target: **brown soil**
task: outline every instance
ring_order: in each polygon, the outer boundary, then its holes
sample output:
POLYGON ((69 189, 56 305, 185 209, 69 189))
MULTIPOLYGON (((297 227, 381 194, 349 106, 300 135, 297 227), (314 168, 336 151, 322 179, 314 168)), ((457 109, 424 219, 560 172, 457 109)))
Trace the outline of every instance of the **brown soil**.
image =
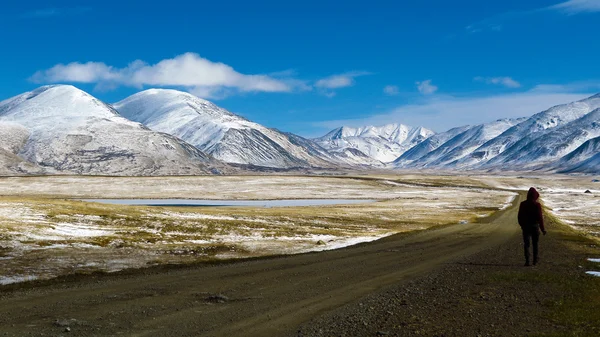
POLYGON ((561 320, 560 310, 572 308, 585 317, 591 317, 600 310, 598 302, 582 309, 571 303, 569 299, 586 299, 584 292, 571 282, 566 289, 554 287, 561 276, 581 281, 590 290, 598 289, 584 282, 598 282, 576 267, 592 250, 598 255, 600 251, 584 240, 565 241, 572 233, 550 234, 542 239, 542 264, 534 268, 523 268, 514 206, 479 223, 454 225, 408 234, 397 235, 371 243, 328 252, 181 267, 157 268, 106 275, 92 275, 61 278, 53 281, 11 286, 0 288, 0 333, 9 336, 48 335, 99 336, 114 335, 137 336, 310 336, 442 335, 454 336, 499 335, 523 335, 537 331, 567 333, 578 328, 582 335, 596 331, 599 322, 575 324, 573 320, 561 320), (556 308, 557 299, 570 306, 556 308), (549 274, 551 281, 537 277, 549 274))

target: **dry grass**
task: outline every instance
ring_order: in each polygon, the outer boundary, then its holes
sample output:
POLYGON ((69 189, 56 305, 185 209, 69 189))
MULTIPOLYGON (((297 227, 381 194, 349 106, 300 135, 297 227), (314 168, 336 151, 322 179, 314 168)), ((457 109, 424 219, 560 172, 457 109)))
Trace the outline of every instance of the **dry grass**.
MULTIPOLYGON (((194 261, 294 253, 335 248, 400 232, 425 229, 430 227, 467 221, 472 222, 495 211, 506 202, 511 193, 476 188, 444 187, 445 178, 436 186, 410 185, 400 179, 374 178, 269 177, 269 186, 260 188, 266 177, 169 177, 165 178, 37 177, 30 180, 41 194, 36 196, 25 188, 23 193, 0 197, 0 256, 5 258, 0 268, 0 275, 49 277, 66 273, 118 269, 166 263, 185 263, 194 261), (242 196, 262 196, 268 199, 279 199, 290 195, 301 198, 376 198, 378 202, 362 204, 300 207, 261 208, 241 207, 155 207, 111 205, 64 199, 68 187, 74 197, 88 196, 96 197, 105 192, 111 197, 118 197, 116 185, 125 196, 150 197, 161 195, 182 198, 191 190, 207 192, 201 198, 231 195, 242 196), (143 184, 156 183, 161 179, 187 187, 176 193, 173 185, 157 184, 149 188, 143 184), (44 182, 57 189, 55 195, 48 195, 49 188, 44 182), (151 195, 142 195, 149 190, 151 195), (73 186, 66 184, 75 181, 73 186)), ((11 178, 14 187, 27 185, 27 178, 11 178)))

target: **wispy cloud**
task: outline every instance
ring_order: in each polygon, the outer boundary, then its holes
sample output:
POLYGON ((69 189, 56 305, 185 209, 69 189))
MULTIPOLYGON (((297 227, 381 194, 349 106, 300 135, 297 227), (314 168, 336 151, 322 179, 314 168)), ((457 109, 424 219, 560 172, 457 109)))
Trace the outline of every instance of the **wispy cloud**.
POLYGON ((166 59, 154 64, 148 64, 139 60, 133 62, 126 67, 122 68, 113 67, 101 62, 59 64, 49 69, 37 72, 30 78, 33 82, 40 83, 74 82, 85 83, 95 83, 102 87, 115 87, 121 85, 136 87, 151 86, 169 86, 180 87, 206 98, 221 98, 238 92, 290 92, 298 90, 310 90, 309 86, 302 81, 286 77, 277 78, 272 76, 260 74, 241 74, 228 65, 211 61, 193 53, 186 53, 170 59, 166 59))
POLYGON ((469 25, 465 27, 465 31, 472 34, 487 31, 493 31, 498 32, 502 31, 506 23, 515 20, 527 18, 533 15, 538 15, 546 12, 556 12, 568 15, 573 15, 583 13, 593 13, 600 12, 600 0, 568 0, 570 1, 561 2, 550 6, 521 11, 508 12, 499 14, 469 25))
POLYGON ((21 16, 22 19, 31 19, 46 18, 64 16, 73 16, 83 14, 92 10, 92 8, 88 7, 76 7, 72 8, 48 8, 40 9, 24 13, 21 16))
POLYGON ((384 87, 383 92, 387 95, 391 96, 395 96, 399 94, 400 92, 398 86, 392 85, 388 85, 384 87))
POLYGON ((324 129, 330 129, 344 125, 355 127, 367 125, 382 125, 392 123, 401 123, 416 126, 423 126, 439 132, 458 126, 484 123, 503 118, 513 118, 530 116, 558 104, 562 104, 582 99, 591 95, 595 91, 584 91, 570 92, 572 86, 568 85, 556 86, 541 85, 531 90, 517 93, 498 95, 463 97, 437 95, 425 97, 414 103, 402 105, 385 112, 350 120, 334 120, 315 123, 315 125, 324 129), (565 92, 565 88, 570 90, 565 92))
POLYGON ((474 81, 479 82, 490 84, 500 85, 504 86, 508 88, 517 88, 521 87, 521 84, 510 77, 484 77, 478 76, 474 78, 474 81))
POLYGON ((353 71, 340 74, 333 75, 317 80, 314 85, 319 91, 322 94, 328 97, 333 97, 337 94, 332 90, 353 86, 355 83, 355 78, 361 76, 370 75, 370 72, 360 71, 353 71))
POLYGON ((465 31, 470 34, 474 34, 483 32, 488 31, 497 32, 501 32, 507 22, 513 21, 522 18, 526 17, 539 11, 540 10, 532 10, 534 11, 510 12, 502 13, 492 17, 487 18, 477 22, 471 24, 465 27, 465 31))
POLYGON ((589 92, 600 92, 600 80, 589 80, 587 81, 582 81, 574 82, 566 84, 545 84, 537 85, 531 90, 532 92, 545 93, 562 92, 566 93, 589 92))
POLYGON ((554 5, 546 8, 548 9, 561 11, 570 15, 575 14, 588 12, 589 13, 596 12, 600 12, 600 0, 572 0, 554 5))
POLYGON ((425 81, 416 82, 417 88, 420 93, 424 95, 430 95, 434 93, 438 90, 438 87, 432 84, 432 80, 423 80, 425 81))

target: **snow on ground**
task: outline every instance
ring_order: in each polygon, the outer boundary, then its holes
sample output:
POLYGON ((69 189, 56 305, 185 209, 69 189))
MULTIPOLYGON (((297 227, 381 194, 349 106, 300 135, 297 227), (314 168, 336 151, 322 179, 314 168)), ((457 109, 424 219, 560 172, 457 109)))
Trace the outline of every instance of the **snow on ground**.
POLYGON ((588 176, 546 175, 523 175, 525 176, 513 177, 490 176, 475 178, 493 187, 517 191, 527 191, 530 187, 534 187, 539 191, 541 200, 551 213, 570 226, 593 236, 600 238, 600 182, 596 177, 588 176))
POLYGON ((34 276, 30 276, 24 275, 22 276, 0 276, 0 285, 5 285, 15 283, 30 281, 36 280, 38 278, 34 276))
POLYGON ((517 196, 517 194, 514 195, 510 196, 509 196, 504 204, 499 208, 500 210, 504 210, 511 206, 517 196))
POLYGON ((551 212, 560 219, 574 228, 600 238, 600 191, 595 190, 595 193, 584 193, 584 189, 566 191, 563 189, 548 189, 540 193, 544 193, 542 199, 545 205, 550 208, 551 212))
POLYGON ((138 268, 167 263, 184 263, 229 258, 240 258, 276 254, 288 254, 335 249, 375 240, 399 232, 424 229, 436 225, 470 222, 504 207, 514 198, 515 192, 493 190, 477 187, 416 186, 392 178, 370 179, 268 176, 252 177, 172 177, 150 178, 60 177, 0 178, 0 188, 5 196, 0 198, 0 272, 3 284, 34 279, 45 279, 73 272, 115 271, 128 268, 138 268), (354 204, 272 208, 240 207, 156 207, 113 205, 56 199, 55 198, 148 198, 255 199, 374 199, 378 202, 354 204))

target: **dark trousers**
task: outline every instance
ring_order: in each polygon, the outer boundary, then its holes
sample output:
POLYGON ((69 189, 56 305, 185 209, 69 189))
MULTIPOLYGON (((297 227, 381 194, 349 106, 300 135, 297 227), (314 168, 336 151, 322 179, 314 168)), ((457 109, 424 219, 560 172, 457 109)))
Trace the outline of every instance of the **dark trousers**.
POLYGON ((533 245, 533 263, 536 264, 538 260, 538 245, 540 233, 538 228, 534 227, 535 228, 522 228, 524 247, 524 255, 527 264, 531 260, 529 259, 530 255, 529 250, 531 242, 533 245))

